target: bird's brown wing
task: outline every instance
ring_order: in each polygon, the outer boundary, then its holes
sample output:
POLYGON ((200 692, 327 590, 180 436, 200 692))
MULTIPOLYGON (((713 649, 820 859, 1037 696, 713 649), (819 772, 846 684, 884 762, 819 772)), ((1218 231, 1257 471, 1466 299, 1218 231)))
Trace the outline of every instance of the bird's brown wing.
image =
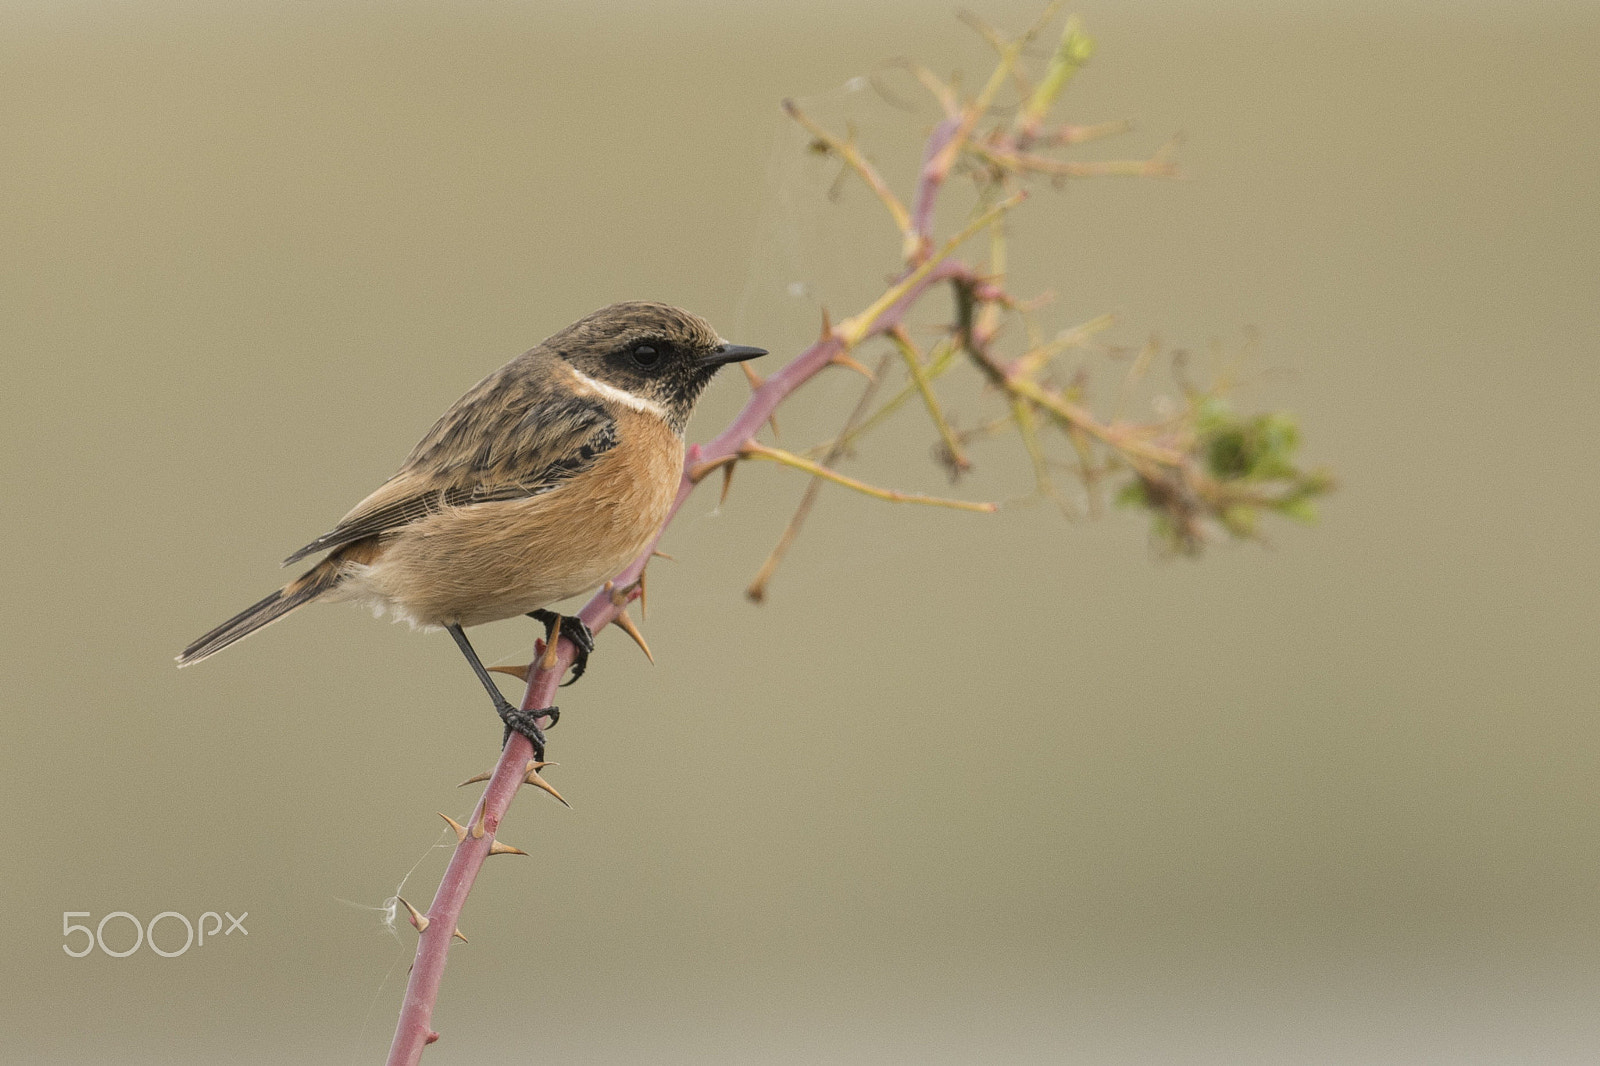
POLYGON ((446 508, 528 497, 550 491, 589 467, 618 441, 616 421, 597 399, 552 390, 548 369, 526 362, 526 355, 486 378, 453 405, 416 446, 400 471, 354 508, 332 529, 286 558, 285 566, 311 554, 390 532, 446 508))

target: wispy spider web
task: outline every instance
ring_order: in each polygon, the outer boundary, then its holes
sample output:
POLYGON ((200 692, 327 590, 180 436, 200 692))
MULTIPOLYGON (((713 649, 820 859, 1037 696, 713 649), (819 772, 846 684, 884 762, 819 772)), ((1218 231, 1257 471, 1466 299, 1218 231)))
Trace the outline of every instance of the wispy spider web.
MULTIPOLYGON (((837 158, 810 150, 811 135, 788 117, 776 114, 760 218, 735 318, 741 337, 757 322, 769 333, 775 323, 781 334, 770 339, 795 352, 816 339, 824 306, 836 320, 858 310, 881 292, 885 280, 900 269, 900 238, 890 218, 872 192, 837 158)), ((851 137, 904 202, 911 199, 922 142, 938 114, 907 75, 893 68, 855 77, 827 93, 795 99, 802 110, 838 137, 851 137)))

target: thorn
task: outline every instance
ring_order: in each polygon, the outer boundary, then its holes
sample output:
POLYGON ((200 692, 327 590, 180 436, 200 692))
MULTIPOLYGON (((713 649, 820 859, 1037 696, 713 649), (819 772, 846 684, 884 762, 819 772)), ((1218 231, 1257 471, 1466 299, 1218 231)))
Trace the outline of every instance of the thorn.
POLYGON ((702 462, 698 461, 687 463, 686 474, 692 483, 697 484, 718 467, 724 466, 736 461, 739 456, 735 455, 725 455, 716 459, 702 462))
POLYGON ((469 778, 462 782, 457 787, 464 787, 470 784, 486 781, 492 777, 492 773, 484 772, 469 778))
MULTIPOLYGON (((676 561, 675 557, 667 553, 661 551, 657 549, 652 549, 652 557, 658 557, 666 559, 669 561, 676 561)), ((746 365, 741 363, 740 365, 746 365)))
POLYGON ((543 655, 539 663, 540 668, 547 671, 555 668, 557 661, 557 650, 559 646, 559 638, 562 621, 562 615, 556 614, 547 640, 543 655))
POLYGON ((648 619, 647 600, 647 588, 646 584, 647 566, 640 573, 638 580, 639 590, 639 600, 641 607, 641 617, 646 620, 648 619))
POLYGON ((607 596, 612 606, 619 608, 619 613, 626 615, 626 608, 630 598, 636 589, 641 603, 641 611, 645 610, 644 598, 646 586, 644 573, 642 570, 640 575, 632 584, 621 590, 616 589, 613 581, 607 581, 603 589, 607 596))
POLYGON ((437 812, 450 826, 457 835, 458 843, 465 840, 467 832, 466 827, 457 822, 449 816, 441 812, 437 812))
POLYGON ((877 379, 875 374, 869 369, 849 355, 841 351, 833 356, 828 362, 832 365, 843 366, 853 370, 866 377, 868 381, 875 383, 877 379))
POLYGON ((492 841, 487 854, 491 856, 499 854, 510 854, 527 855, 528 853, 518 848, 501 842, 497 840, 492 841))
POLYGON ((752 390, 753 391, 759 388, 764 383, 764 379, 755 370, 748 362, 740 362, 740 366, 746 376, 752 390))
POLYGON ((736 463, 732 462, 723 467, 723 480, 721 492, 718 505, 719 510, 725 502, 729 493, 736 463))
POLYGON ((438 1041, 440 1034, 436 1031, 432 1031, 430 1030, 425 1038, 425 1045, 430 1045, 438 1041))
POLYGON ((525 778, 525 783, 542 789, 571 810, 571 805, 561 796, 559 792, 539 775, 534 764, 530 762, 525 778))
POLYGON ((525 665, 517 666, 491 666, 486 668, 492 672, 498 672, 514 676, 525 683, 532 672, 533 663, 525 665))
POLYGON ((653 666, 654 664, 653 655, 647 643, 624 608, 613 620, 613 624, 621 628, 636 642, 653 666))
POLYGON ((468 938, 457 928, 453 930, 452 936, 459 939, 464 943, 468 942, 468 938))
POLYGON ((828 340, 833 332, 830 314, 824 305, 821 309, 822 324, 819 342, 828 340))
POLYGON ((397 900, 407 909, 411 923, 420 933, 427 930, 429 923, 429 919, 423 915, 412 905, 402 897, 396 896, 397 900))
MULTIPOLYGON (((739 365, 747 378, 752 392, 758 390, 764 383, 765 379, 760 376, 749 362, 741 362, 739 365)), ((771 426, 775 437, 779 435, 778 425, 774 414, 770 415, 768 420, 771 426)), ((826 311, 824 311, 824 318, 826 323, 826 311)))

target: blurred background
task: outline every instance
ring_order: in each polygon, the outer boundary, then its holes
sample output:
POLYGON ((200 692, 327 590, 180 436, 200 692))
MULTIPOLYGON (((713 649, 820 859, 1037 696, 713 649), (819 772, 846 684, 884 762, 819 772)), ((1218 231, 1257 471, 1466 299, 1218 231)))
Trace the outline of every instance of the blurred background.
MULTIPOLYGON (((1298 412, 1307 457, 1342 479, 1316 527, 1271 526, 1271 547, 1221 544, 1198 562, 1162 559, 1134 512, 1083 523, 1020 501, 992 517, 900 507, 828 490, 761 608, 741 597, 805 485, 770 464, 742 468, 724 508, 704 491, 680 515, 651 574, 652 667, 613 629, 551 739, 571 812, 525 789, 501 834, 534 855, 491 862, 468 904, 447 974, 427 1063, 1548 1063, 1593 1061, 1600 1044, 1600 859, 1596 431, 1600 9, 1582 4, 1083 3, 1077 6, 1100 50, 1063 99, 1064 119, 1137 118, 1138 131, 1076 157, 1144 156, 1181 130, 1183 181, 1103 180, 1043 191, 1017 215, 1014 290, 1055 290, 1051 329, 1115 311, 1114 344, 1237 350, 1259 333, 1239 404, 1298 412)), ((277 564, 388 475, 437 414, 483 374, 583 313, 620 298, 664 299, 706 314, 729 339, 790 355, 896 269, 897 240, 862 190, 805 153, 776 106, 790 95, 837 128, 854 121, 885 171, 903 181, 932 112, 905 112, 852 80, 904 55, 978 83, 988 49, 943 3, 14 3, 0 13, 0 338, 5 346, 3 737, 0 765, 0 1024, 12 1062, 372 1063, 386 1052, 415 937, 380 913, 396 889, 425 908, 447 856, 437 810, 465 818, 476 793, 455 783, 492 765, 500 730, 452 643, 333 607, 311 609, 190 671, 171 663, 185 642, 281 583, 277 564), (248 928, 175 956, 66 956, 60 915, 230 911, 248 928)), ((907 489, 1018 502, 1031 478, 1014 440, 979 448, 977 474, 952 490, 929 456, 934 434, 913 410, 865 445, 851 473, 907 489)), ((859 384, 840 370, 783 411, 784 445, 831 434, 859 384)), ((487 659, 525 662, 536 632, 520 621, 475 631, 487 659)), ((733 372, 702 402, 690 439, 712 436, 747 395, 733 372)), ((1008 30, 1032 20, 1033 2, 984 0, 973 8, 1008 30)), ((993 401, 955 384, 951 402, 972 425, 993 401)), ((1102 401, 1122 369, 1089 353, 1102 401)), ((116 918, 104 936, 119 951, 134 933, 116 918)))

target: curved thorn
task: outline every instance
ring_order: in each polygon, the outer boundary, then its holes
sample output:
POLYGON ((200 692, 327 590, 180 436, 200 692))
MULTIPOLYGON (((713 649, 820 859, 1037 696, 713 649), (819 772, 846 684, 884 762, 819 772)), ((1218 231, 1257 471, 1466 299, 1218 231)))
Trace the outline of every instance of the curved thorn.
POLYGON ((704 462, 699 462, 687 468, 686 475, 692 483, 697 483, 717 468, 737 461, 740 457, 736 454, 730 454, 717 459, 704 462))
POLYGON ((488 772, 484 772, 471 777, 460 783, 457 787, 464 787, 470 784, 491 780, 492 774, 488 772))
POLYGON ((420 933, 427 930, 429 923, 429 919, 423 915, 412 905, 402 897, 396 896, 396 898, 407 910, 411 923, 420 933))
POLYGON ((828 362, 832 365, 842 366, 857 372, 871 382, 876 382, 876 375, 868 368, 841 350, 832 356, 828 362))
POLYGON ((464 943, 468 942, 468 938, 457 928, 453 930, 452 936, 459 939, 464 943))
POLYGON ((556 667, 562 620, 562 615, 556 614, 547 635, 543 655, 538 664, 540 668, 547 671, 556 667))
POLYGON ((487 854, 491 856, 499 854, 509 854, 528 855, 526 851, 507 844, 504 844, 497 839, 492 842, 487 854))
POLYGON ((514 666, 490 666, 486 668, 492 672, 498 672, 514 676, 525 683, 532 672, 532 663, 526 665, 514 666))
POLYGON ((636 642, 653 666, 654 660, 652 652, 644 638, 631 619, 624 608, 613 620, 613 624, 621 628, 636 642))
POLYGON ((455 833, 457 837, 458 843, 465 840, 467 832, 467 828, 442 812, 437 812, 440 817, 446 821, 455 833))
POLYGON ((539 775, 536 770, 529 769, 525 777, 525 783, 539 788, 545 791, 571 810, 571 804, 562 797, 559 792, 539 775))

